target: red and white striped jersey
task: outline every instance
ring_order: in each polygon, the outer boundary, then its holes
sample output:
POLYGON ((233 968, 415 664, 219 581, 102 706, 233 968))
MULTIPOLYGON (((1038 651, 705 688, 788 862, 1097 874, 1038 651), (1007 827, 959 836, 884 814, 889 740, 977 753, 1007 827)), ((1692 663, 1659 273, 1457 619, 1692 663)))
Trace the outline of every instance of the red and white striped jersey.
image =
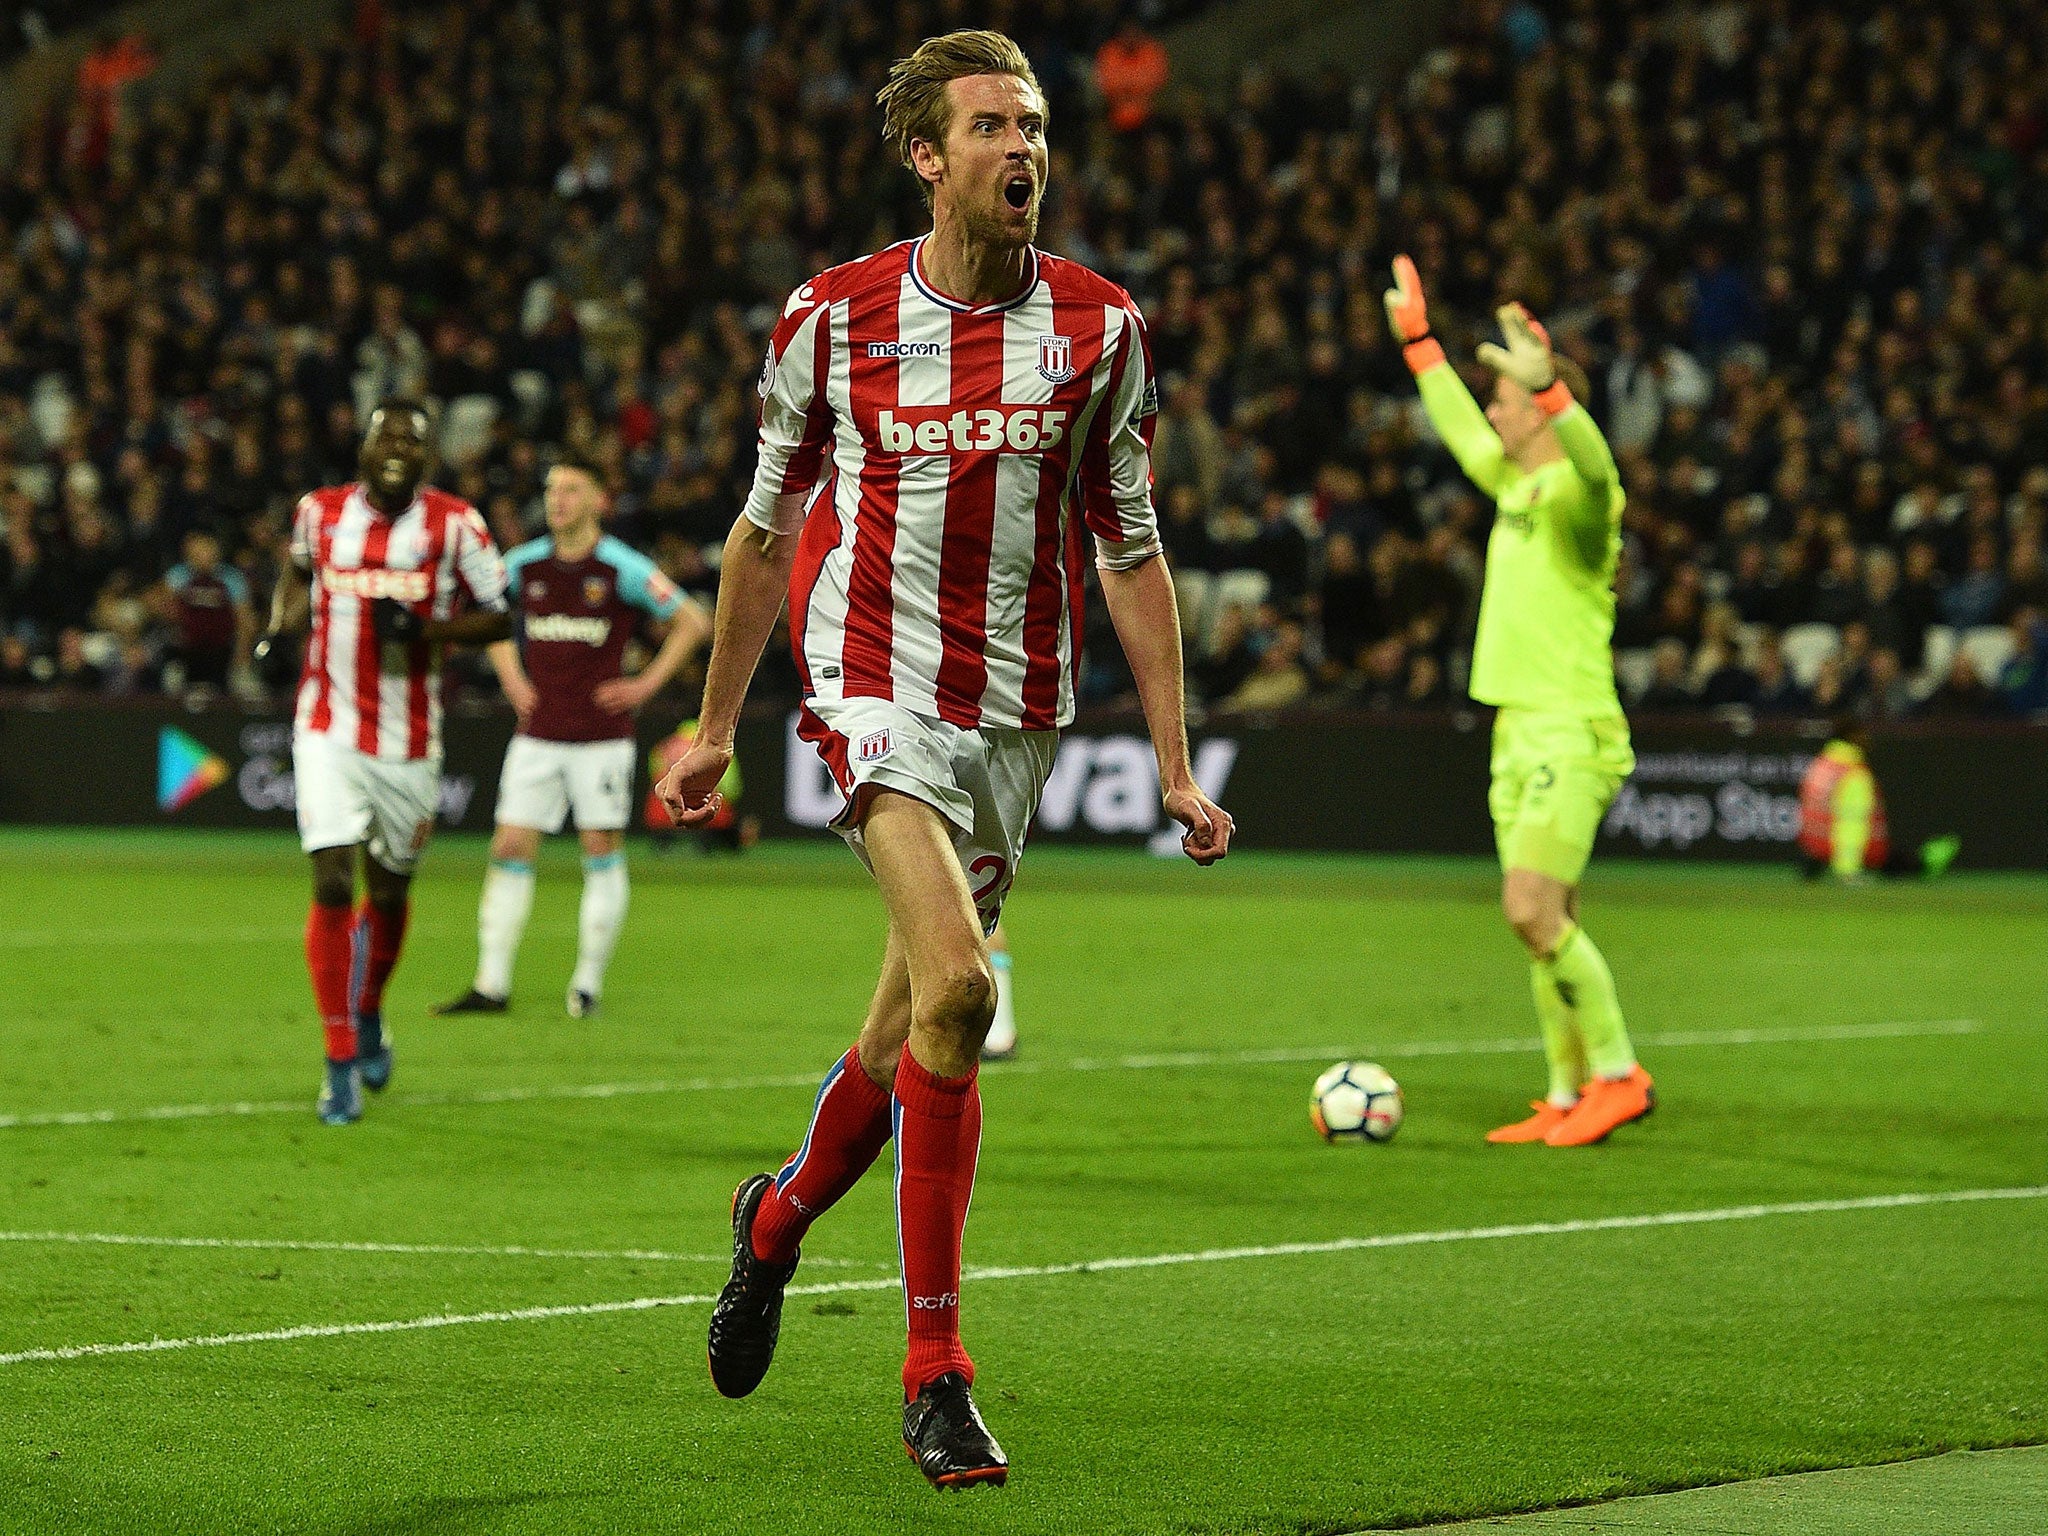
POLYGON ((366 754, 389 760, 439 758, 441 750, 439 647, 424 642, 384 644, 373 631, 371 605, 376 598, 397 598, 433 620, 453 617, 462 598, 494 611, 506 607, 507 578, 504 564, 481 516, 467 502, 441 491, 423 487, 403 514, 393 519, 371 507, 360 485, 316 489, 301 499, 294 517, 290 558, 311 578, 312 624, 297 698, 296 729, 325 735, 366 754))
POLYGON ((1051 729, 1071 721, 1080 644, 1081 522, 1095 535, 1100 565, 1128 569, 1159 553, 1148 450, 1158 401, 1143 322, 1126 291, 1077 264, 1031 250, 1031 280, 1013 301, 972 307, 935 292, 921 272, 919 239, 825 272, 793 293, 775 330, 763 376, 759 464, 745 515, 762 528, 794 533, 786 498, 811 491, 790 592, 791 639, 808 700, 879 697, 956 725, 1051 729))

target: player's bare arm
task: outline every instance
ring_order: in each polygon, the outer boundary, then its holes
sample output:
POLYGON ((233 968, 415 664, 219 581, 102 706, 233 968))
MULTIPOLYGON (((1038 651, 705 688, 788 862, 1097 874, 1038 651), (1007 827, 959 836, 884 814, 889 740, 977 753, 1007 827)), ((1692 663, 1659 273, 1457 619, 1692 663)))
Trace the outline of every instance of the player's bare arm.
POLYGON ((538 702, 538 694, 521 661, 516 644, 509 639, 491 643, 487 650, 487 655, 500 682, 501 688, 523 728, 538 702))
POLYGON ((712 621, 699 604, 685 600, 670 623, 662 644, 647 666, 634 675, 605 681, 594 690, 595 703, 608 711, 622 714, 636 712, 664 688, 703 644, 712 636, 712 621))
POLYGON ((267 687, 282 688, 291 682, 290 649, 281 643, 283 635, 305 634, 311 627, 310 588, 306 576, 289 558, 281 567, 272 595, 267 625, 250 650, 251 662, 257 676, 267 687))
MULTIPOLYGON (((786 598, 798 544, 794 537, 766 530, 744 515, 738 519, 725 544, 713 640, 697 734, 689 748, 656 786, 663 803, 680 826, 700 826, 716 813, 715 788, 731 764, 738 720, 748 687, 786 598)), ((804 497, 796 494, 779 499, 778 520, 800 525, 804 497)))
POLYGON ((303 634, 309 629, 311 614, 309 582, 305 573, 294 562, 287 560, 280 570, 272 594, 267 625, 263 637, 266 642, 284 634, 303 634))
POLYGON ((1157 758, 1163 803, 1167 812, 1188 829, 1182 845, 1190 858, 1205 866, 1225 857, 1234 827, 1233 819, 1202 791, 1193 776, 1185 723, 1185 692, 1181 636, 1172 577, 1163 557, 1156 555, 1131 569, 1098 568, 1110 615, 1130 665, 1157 758))
POLYGON ((485 646, 509 638, 512 628, 512 616, 509 610, 475 609, 446 619, 423 619, 419 627, 419 638, 431 644, 485 646))

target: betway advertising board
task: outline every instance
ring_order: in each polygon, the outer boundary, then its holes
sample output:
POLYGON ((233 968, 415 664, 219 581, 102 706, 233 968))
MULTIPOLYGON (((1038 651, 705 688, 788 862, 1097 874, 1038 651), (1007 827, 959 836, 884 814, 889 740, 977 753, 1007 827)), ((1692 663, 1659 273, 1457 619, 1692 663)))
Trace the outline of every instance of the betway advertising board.
MULTIPOLYGON (((1478 714, 1458 717, 1299 716, 1272 723, 1210 722, 1191 733, 1196 779, 1236 817, 1241 848, 1491 855, 1494 846, 1486 806, 1490 722, 1478 714)), ((0 822, 270 828, 294 826, 289 719, 230 710, 192 713, 165 705, 0 707, 0 822)), ((1797 783, 1819 741, 1796 734, 1738 736, 1715 727, 1650 723, 1636 726, 1637 771, 1607 812, 1597 854, 1674 859, 1790 861, 1797 830, 1797 783)), ((1950 832, 1963 835, 1965 867, 2048 868, 2048 731, 2015 727, 1966 733, 1908 730, 1878 737, 1873 756, 1899 840, 1950 832)), ((1033 840, 1177 850, 1179 831, 1163 817, 1150 739, 1136 716, 1089 717, 1064 735, 1033 831, 1033 840)), ((836 787, 787 714, 764 710, 745 721, 739 739, 744 812, 759 819, 765 836, 816 837, 840 806, 836 787)), ((489 829, 503 751, 513 731, 509 712, 449 717, 439 818, 444 828, 489 829)), ((639 796, 647 790, 648 752, 675 722, 653 716, 640 722, 639 796)))

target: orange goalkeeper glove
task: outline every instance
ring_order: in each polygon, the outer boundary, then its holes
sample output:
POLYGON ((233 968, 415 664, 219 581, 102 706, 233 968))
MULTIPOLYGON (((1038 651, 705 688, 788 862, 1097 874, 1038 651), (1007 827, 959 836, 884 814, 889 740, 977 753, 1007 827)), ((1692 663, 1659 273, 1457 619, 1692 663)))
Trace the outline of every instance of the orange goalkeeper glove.
POLYGON ((1445 361, 1441 345, 1431 336, 1425 300, 1418 272, 1412 259, 1404 254, 1396 256, 1392 265, 1395 286, 1384 293, 1384 302, 1393 334, 1403 345, 1403 357, 1413 373, 1419 374, 1445 361))
POLYGON ((1573 403, 1571 393, 1559 378, 1547 329, 1521 303, 1508 303, 1495 312, 1507 346, 1484 342, 1477 349, 1478 360, 1486 367, 1527 388, 1547 415, 1558 415, 1573 403))

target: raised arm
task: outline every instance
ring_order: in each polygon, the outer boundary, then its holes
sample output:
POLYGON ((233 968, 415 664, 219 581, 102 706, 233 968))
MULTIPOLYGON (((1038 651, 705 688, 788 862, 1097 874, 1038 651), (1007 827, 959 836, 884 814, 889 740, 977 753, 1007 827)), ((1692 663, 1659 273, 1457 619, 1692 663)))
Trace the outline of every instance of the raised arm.
POLYGON ((1487 496, 1497 498, 1506 480, 1506 460, 1503 444, 1461 378, 1439 352, 1435 361, 1416 374, 1418 390, 1429 419, 1466 476, 1487 496))
POLYGON ((1586 487, 1586 496, 1573 509, 1571 531, 1576 552, 1589 570, 1600 571, 1606 564, 1615 527, 1615 494, 1619 484, 1619 473, 1606 440, 1588 410, 1572 399, 1561 381, 1553 388, 1564 392, 1567 408, 1552 416, 1551 423, 1571 465, 1586 487))
POLYGON ((1411 258, 1401 254, 1393 263, 1395 286, 1383 295, 1390 326, 1397 340, 1403 344, 1403 358, 1415 377, 1426 414, 1466 475, 1489 497, 1498 496, 1505 480, 1505 451, 1484 413, 1446 359, 1442 346, 1432 335, 1419 276, 1411 258))
POLYGON ((1538 407, 1543 411, 1567 459, 1584 487, 1585 495, 1571 508, 1570 532, 1574 548, 1587 570, 1601 571, 1608 561, 1614 530, 1619 473, 1609 447, 1589 412, 1577 401, 1559 373, 1547 331, 1521 304, 1511 303, 1496 311, 1506 346, 1484 343, 1477 350, 1482 363, 1529 389, 1538 407))

